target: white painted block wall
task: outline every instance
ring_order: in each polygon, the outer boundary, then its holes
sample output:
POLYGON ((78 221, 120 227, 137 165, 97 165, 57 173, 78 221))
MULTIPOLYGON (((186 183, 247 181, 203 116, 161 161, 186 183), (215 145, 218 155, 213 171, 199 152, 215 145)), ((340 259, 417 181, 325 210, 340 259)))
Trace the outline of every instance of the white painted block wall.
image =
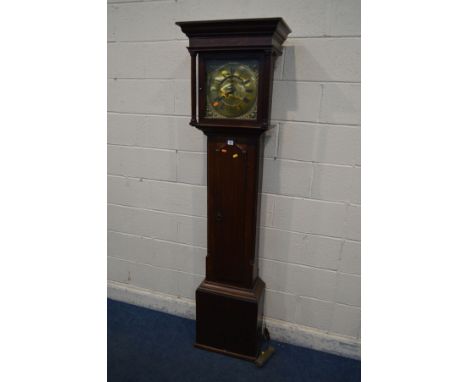
POLYGON ((266 133, 260 243, 260 273, 267 286, 265 312, 267 317, 311 328, 327 335, 345 338, 358 345, 360 337, 360 6, 359 0, 213 0, 129 1, 109 0, 108 19, 108 230, 108 277, 110 281, 193 300, 195 289, 204 277, 204 259, 206 255, 206 140, 202 133, 189 125, 189 57, 186 38, 175 25, 174 21, 282 16, 292 29, 276 67, 273 100, 273 129, 266 133))

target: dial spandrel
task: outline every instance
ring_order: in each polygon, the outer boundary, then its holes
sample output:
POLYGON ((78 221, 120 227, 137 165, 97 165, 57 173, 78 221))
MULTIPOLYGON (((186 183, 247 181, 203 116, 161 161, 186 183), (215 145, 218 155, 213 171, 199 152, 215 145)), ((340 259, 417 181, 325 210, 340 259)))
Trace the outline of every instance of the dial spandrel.
POLYGON ((222 60, 209 60, 206 65, 207 69, 207 83, 206 118, 229 118, 253 120, 257 119, 258 70, 258 61, 254 60, 234 60, 230 61, 222 60))

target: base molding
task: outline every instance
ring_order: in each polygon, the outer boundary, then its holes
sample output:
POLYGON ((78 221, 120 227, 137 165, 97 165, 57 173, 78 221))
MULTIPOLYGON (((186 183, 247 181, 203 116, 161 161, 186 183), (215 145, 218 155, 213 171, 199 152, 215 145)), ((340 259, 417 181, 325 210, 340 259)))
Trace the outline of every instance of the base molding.
POLYGON ((263 340, 263 309, 265 284, 258 276, 251 288, 242 288, 210 281, 205 278, 196 291, 196 346, 209 350, 249 360, 255 360, 260 353, 263 340))
POLYGON ((257 359, 254 357, 247 356, 243 354, 233 352, 225 350, 221 350, 221 349, 202 344, 196 343, 195 342, 194 347, 213 352, 215 352, 244 360, 253 362, 257 359))
MULTIPOLYGON (((265 323, 270 333, 272 339, 283 342, 345 357, 355 359, 360 359, 360 341, 355 339, 330 334, 307 327, 301 325, 264 317, 265 323)), ((191 319, 195 320, 195 301, 193 300, 156 292, 130 285, 111 281, 108 281, 107 296, 111 299, 191 319)))

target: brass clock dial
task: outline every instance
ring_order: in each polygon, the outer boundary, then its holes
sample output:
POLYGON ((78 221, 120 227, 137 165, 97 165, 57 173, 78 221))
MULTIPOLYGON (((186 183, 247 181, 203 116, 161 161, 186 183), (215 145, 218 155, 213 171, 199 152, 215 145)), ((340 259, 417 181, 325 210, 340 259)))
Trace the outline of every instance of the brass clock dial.
POLYGON ((225 61, 214 60, 208 63, 207 68, 207 102, 206 117, 211 118, 225 118, 246 119, 255 120, 257 117, 258 74, 258 63, 253 60, 225 61))

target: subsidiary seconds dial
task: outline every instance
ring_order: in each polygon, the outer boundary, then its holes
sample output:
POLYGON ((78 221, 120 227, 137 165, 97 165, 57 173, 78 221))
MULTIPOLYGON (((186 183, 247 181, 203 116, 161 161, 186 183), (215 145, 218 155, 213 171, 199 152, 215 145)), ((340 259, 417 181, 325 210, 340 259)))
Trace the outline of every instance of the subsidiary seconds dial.
POLYGON ((258 70, 256 65, 251 63, 233 62, 227 62, 208 71, 207 85, 209 90, 207 96, 208 108, 207 106, 208 114, 213 118, 219 117, 232 118, 256 119, 256 113, 258 70))

